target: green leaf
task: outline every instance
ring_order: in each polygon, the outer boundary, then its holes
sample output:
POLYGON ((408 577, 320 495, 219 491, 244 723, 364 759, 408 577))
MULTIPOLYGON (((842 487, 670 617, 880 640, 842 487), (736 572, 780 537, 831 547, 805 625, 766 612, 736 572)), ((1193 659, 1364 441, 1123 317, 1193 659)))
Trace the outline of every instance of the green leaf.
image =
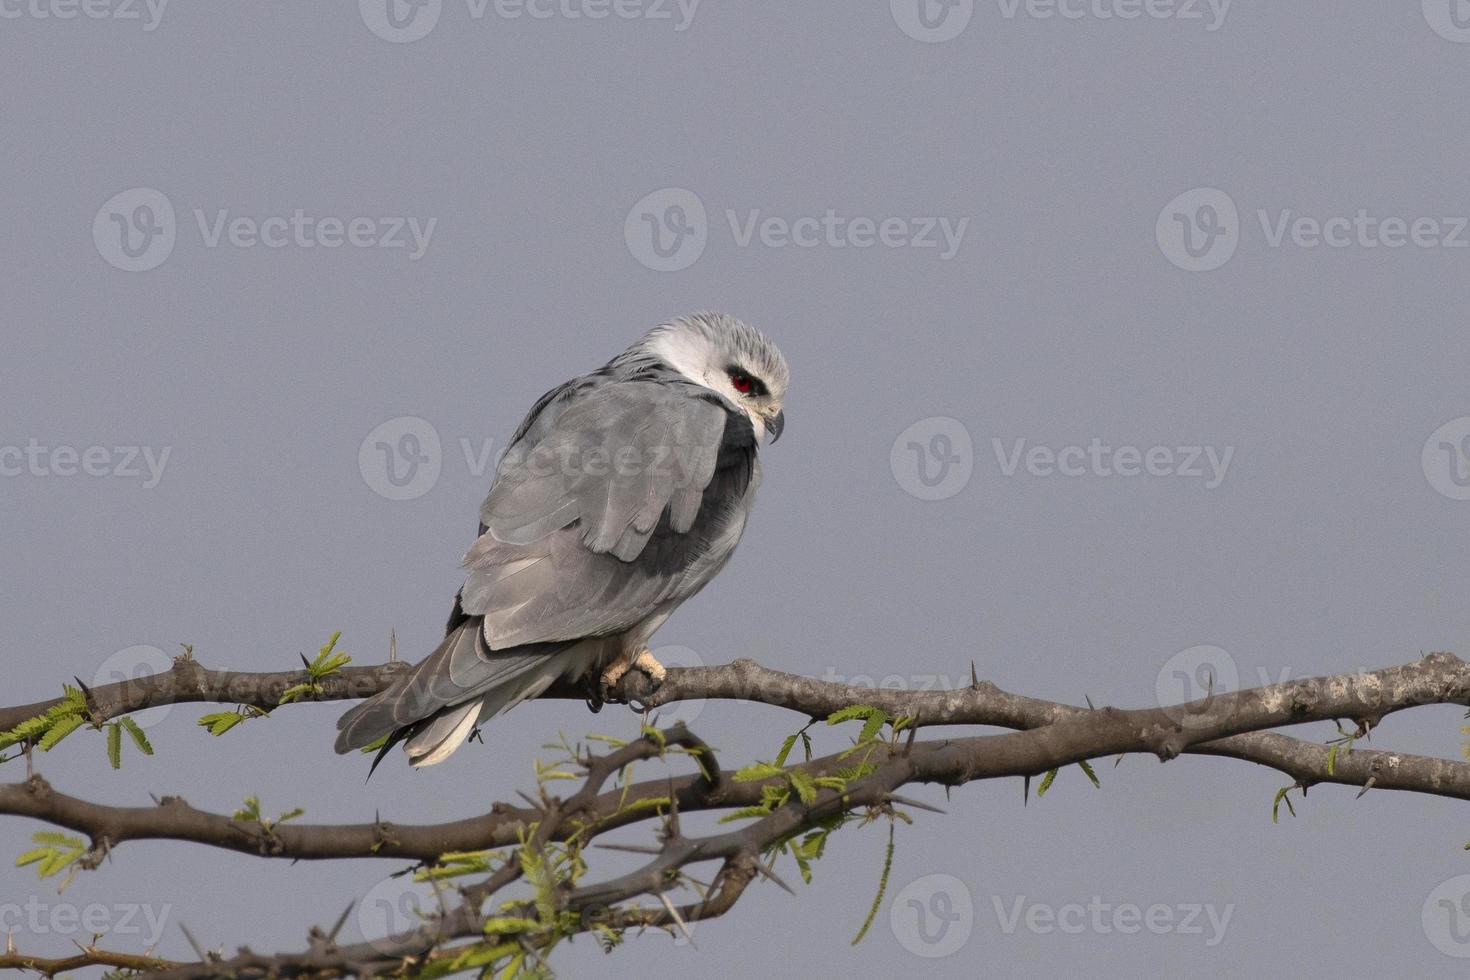
POLYGON ((114 770, 120 769, 121 764, 122 728, 120 724, 113 723, 106 726, 107 753, 111 766, 114 770))
POLYGON ((785 739, 774 761, 775 767, 784 767, 788 756, 795 745, 798 737, 802 732, 795 732, 785 739))
POLYGON ((196 724, 207 729, 212 736, 221 736, 245 720, 245 715, 234 711, 207 714, 199 718, 196 724))
POLYGON ((1278 791, 1273 801, 1272 812, 1272 820, 1273 824, 1278 822, 1280 804, 1284 801, 1286 804, 1289 812, 1292 817, 1296 816, 1294 808, 1287 794, 1293 787, 1289 786, 1283 788, 1278 791))
POLYGON ((868 716, 860 732, 859 741, 866 742, 876 737, 887 720, 887 716, 883 711, 875 709, 873 713, 868 716))
POLYGON ((352 660, 350 656, 334 649, 337 642, 341 635, 341 630, 333 633, 326 644, 320 648, 318 655, 314 662, 308 666, 308 673, 314 681, 318 681, 338 671, 352 660))
POLYGON ((1087 760, 1081 760, 1078 764, 1095 787, 1100 788, 1100 782, 1095 772, 1090 764, 1087 760))
POLYGON ((758 781, 780 776, 785 772, 782 768, 766 763, 756 763, 737 770, 734 776, 734 780, 743 782, 758 781))
POLYGON ((126 730, 134 744, 143 755, 150 756, 154 755, 154 750, 142 729, 131 716, 124 716, 118 721, 122 728, 126 730))
POLYGON ((22 867, 32 864, 38 864, 37 872, 39 877, 44 879, 57 874, 79 859, 85 853, 86 844, 82 839, 53 831, 44 831, 33 834, 32 841, 42 846, 22 854, 17 860, 16 867, 22 867))
POLYGON ((498 976, 498 980, 511 980, 518 975, 525 962, 527 954, 525 950, 521 950, 509 960, 501 971, 498 976))
POLYGON ((294 702, 307 695, 315 693, 320 689, 313 683, 303 683, 289 687, 283 691, 278 702, 283 705, 294 702))
POLYGON ((787 775, 798 796, 803 803, 810 804, 816 800, 817 788, 812 776, 802 770, 792 770, 787 775))
POLYGON ((84 724, 85 720, 79 713, 60 718, 47 730, 38 743, 40 750, 48 752, 58 744, 66 737, 84 724))
POLYGON ((868 719, 876 713, 882 715, 881 710, 869 705, 859 704, 843 708, 829 715, 826 720, 828 725, 836 725, 850 720, 861 719, 868 719))
POLYGON ((49 856, 52 850, 51 848, 38 848, 24 853, 17 858, 16 867, 24 867, 28 865, 42 860, 49 856))
POLYGON ((1038 787, 1036 795, 1040 798, 1048 791, 1055 779, 1058 773, 1058 769, 1054 768, 1047 771, 1044 775, 1041 782, 1038 787))
POLYGON ((487 934, 509 934, 537 930, 541 925, 536 920, 522 917, 491 917, 484 923, 483 932, 487 934))
POLYGON ((800 852, 799 848, 793 847, 787 847, 792 855, 798 866, 799 871, 804 883, 810 884, 812 880, 812 874, 810 862, 805 855, 800 852))
POLYGON ((869 930, 878 912, 885 894, 891 870, 895 846, 895 825, 890 821, 889 835, 877 893, 865 919, 855 938, 851 941, 851 945, 856 946, 861 942, 869 930))
POLYGON ((471 946, 466 952, 455 958, 445 972, 450 973, 459 972, 471 968, 487 966, 508 955, 522 950, 516 941, 492 946, 482 944, 471 946))

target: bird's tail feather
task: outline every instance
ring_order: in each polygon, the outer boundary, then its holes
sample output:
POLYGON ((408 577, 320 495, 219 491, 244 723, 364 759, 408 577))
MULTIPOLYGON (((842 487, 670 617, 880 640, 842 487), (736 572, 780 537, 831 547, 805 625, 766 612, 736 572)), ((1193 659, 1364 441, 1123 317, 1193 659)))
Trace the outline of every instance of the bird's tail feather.
POLYGON ((471 617, 449 633, 435 651, 387 689, 349 710, 338 721, 337 753, 344 753, 366 747, 389 735, 389 746, 405 738, 411 764, 417 767, 440 763, 462 744, 476 724, 544 691, 559 677, 581 665, 574 643, 540 644, 501 651, 490 651, 484 642, 480 617, 471 617))

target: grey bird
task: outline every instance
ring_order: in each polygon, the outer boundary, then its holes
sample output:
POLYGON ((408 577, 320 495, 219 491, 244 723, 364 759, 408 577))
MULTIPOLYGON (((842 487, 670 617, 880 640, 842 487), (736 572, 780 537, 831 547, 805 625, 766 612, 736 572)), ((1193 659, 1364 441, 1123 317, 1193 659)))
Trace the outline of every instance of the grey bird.
POLYGON ((598 670, 604 694, 634 667, 661 683, 665 672, 646 647, 651 637, 679 605, 702 589, 726 564, 742 536, 761 476, 758 449, 763 435, 775 441, 783 431, 788 369, 781 351, 758 331, 725 314, 703 313, 659 325, 600 369, 552 389, 538 400, 513 436, 480 511, 480 534, 464 558, 467 580, 457 595, 444 640, 435 651, 386 689, 340 717, 335 751, 342 754, 386 740, 378 758, 400 740, 415 768, 440 763, 456 750, 482 722, 544 691, 559 678, 592 680, 598 670))

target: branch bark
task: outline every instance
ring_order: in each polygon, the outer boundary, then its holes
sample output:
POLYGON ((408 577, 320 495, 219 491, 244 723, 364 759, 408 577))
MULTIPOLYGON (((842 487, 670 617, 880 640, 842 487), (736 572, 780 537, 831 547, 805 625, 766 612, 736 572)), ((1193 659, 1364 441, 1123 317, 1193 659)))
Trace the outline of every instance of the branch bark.
MULTIPOLYGON (((96 855, 133 840, 172 839, 286 859, 409 858, 427 865, 446 853, 510 847, 535 856, 557 841, 584 844, 617 828, 657 820, 659 844, 643 867, 603 882, 559 886, 555 909, 576 921, 559 932, 670 926, 725 914, 757 875, 775 876, 760 857, 794 836, 852 815, 889 816, 912 803, 895 795, 905 784, 928 783, 955 786, 978 780, 1031 775, 1105 756, 1148 753, 1166 761, 1183 754, 1220 756, 1265 765, 1289 775, 1295 786, 1335 783, 1470 799, 1470 765, 1458 761, 1318 744, 1274 731, 1307 722, 1348 720, 1364 735, 1390 714, 1428 704, 1465 704, 1470 698, 1470 664, 1440 652, 1410 663, 1362 673, 1312 678, 1210 696, 1184 705, 1129 710, 1083 707, 1014 695, 984 681, 950 692, 858 688, 770 670, 748 660, 711 668, 673 669, 655 690, 640 673, 627 675, 619 692, 645 710, 696 698, 741 700, 785 708, 815 722, 853 705, 870 705, 900 723, 889 738, 860 741, 861 775, 835 778, 853 767, 852 749, 785 768, 762 779, 742 779, 720 767, 710 747, 681 725, 631 742, 603 755, 584 754, 582 788, 565 800, 546 794, 524 807, 497 804, 489 813, 445 824, 261 825, 195 809, 177 798, 152 807, 110 807, 60 794, 38 776, 0 788, 0 813, 41 819, 89 835, 96 855), (678 813, 754 807, 774 789, 783 802, 739 828, 692 839, 679 830, 678 813), (606 789, 608 780, 634 762, 665 757, 671 746, 691 755, 698 772, 606 789), (708 861, 721 862, 713 887, 698 901, 675 907, 666 895, 687 880, 685 868, 708 861), (997 727, 1010 731, 945 738, 916 738, 918 731, 935 726, 997 727), (662 908, 626 905, 638 896, 659 897, 662 908)), ((362 974, 439 962, 483 941, 486 902, 521 877, 522 866, 514 857, 491 875, 458 891, 461 904, 391 942, 396 954, 385 958, 380 942, 341 947, 318 930, 304 953, 262 955, 244 949, 234 957, 171 966, 159 975, 183 978, 362 974)), ((90 691, 93 721, 160 704, 210 700, 277 707, 281 690, 304 681, 304 673, 246 674, 208 670, 183 660, 161 676, 90 691)), ((400 666, 384 665, 326 678, 315 700, 365 696, 390 683, 400 666)), ((46 710, 43 703, 0 713, 0 727, 46 710)), ((545 915, 535 903, 521 903, 522 915, 545 915)), ((560 688, 555 695, 582 697, 580 689, 560 688)))

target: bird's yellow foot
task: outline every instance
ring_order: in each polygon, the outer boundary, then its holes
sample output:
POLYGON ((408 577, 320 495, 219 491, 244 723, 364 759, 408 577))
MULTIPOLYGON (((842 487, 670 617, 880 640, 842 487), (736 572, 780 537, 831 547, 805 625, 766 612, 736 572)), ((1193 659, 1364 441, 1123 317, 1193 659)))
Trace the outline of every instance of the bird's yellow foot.
POLYGON ((635 668, 646 674, 653 682, 655 687, 662 683, 666 676, 666 669, 653 656, 646 647, 631 657, 625 652, 618 655, 604 670, 601 677, 601 685, 604 698, 609 698, 628 671, 635 668))

